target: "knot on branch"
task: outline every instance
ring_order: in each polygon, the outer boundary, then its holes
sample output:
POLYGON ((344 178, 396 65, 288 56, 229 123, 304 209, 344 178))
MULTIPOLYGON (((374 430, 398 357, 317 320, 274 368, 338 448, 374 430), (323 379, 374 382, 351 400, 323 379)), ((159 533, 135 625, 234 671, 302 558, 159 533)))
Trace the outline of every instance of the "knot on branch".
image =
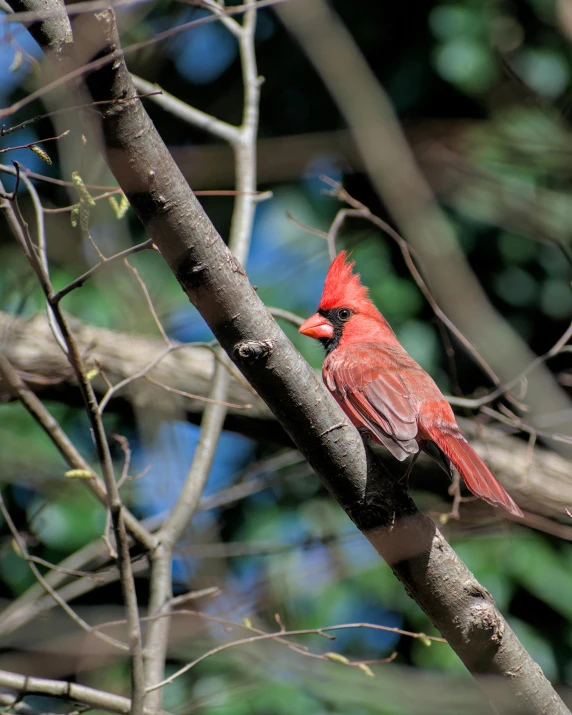
POLYGON ((183 255, 176 270, 176 274, 177 278, 183 287, 186 293, 192 292, 202 287, 206 281, 207 275, 207 265, 196 261, 194 254, 191 250, 187 250, 183 255))
POLYGON ((470 581, 465 584, 464 589, 467 594, 473 598, 478 599, 476 603, 470 607, 471 619, 469 626, 472 636, 479 632, 481 638, 485 639, 496 646, 500 645, 504 634, 504 623, 494 604, 494 600, 489 592, 481 585, 474 581, 470 581))
POLYGON ((258 360, 263 358, 267 358, 272 352, 274 348, 275 342, 274 340, 264 340, 262 341, 245 341, 237 345, 234 350, 236 357, 250 362, 258 360))
POLYGON ((504 624, 498 613, 495 609, 485 604, 471 607, 471 636, 477 633, 486 638, 495 646, 499 646, 502 641, 504 633, 504 624))

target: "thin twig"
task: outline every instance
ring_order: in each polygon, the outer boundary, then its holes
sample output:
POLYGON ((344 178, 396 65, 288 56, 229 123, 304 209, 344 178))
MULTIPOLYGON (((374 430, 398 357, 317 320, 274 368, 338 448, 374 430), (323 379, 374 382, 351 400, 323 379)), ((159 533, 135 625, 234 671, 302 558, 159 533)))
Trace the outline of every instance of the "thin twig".
POLYGON ((286 321, 297 327, 300 327, 304 321, 304 319, 297 315, 291 312, 281 308, 269 307, 268 309, 271 314, 275 317, 286 321))
POLYGON ((123 262, 126 267, 132 272, 144 295, 150 313, 166 345, 170 346, 172 343, 167 335, 154 307, 149 291, 145 283, 142 279, 137 269, 129 263, 126 257, 123 262))
POLYGON ((552 358, 566 351, 569 346, 566 345, 572 336, 572 322, 551 349, 542 355, 538 356, 514 378, 505 384, 500 386, 495 390, 479 398, 468 398, 446 397, 451 404, 472 409, 476 409, 492 402, 502 396, 520 382, 537 367, 552 358))
POLYGON ((502 413, 487 406, 482 406, 481 411, 489 416, 502 423, 513 427, 517 430, 530 434, 534 434, 538 437, 566 444, 572 444, 572 437, 568 435, 539 429, 534 426, 527 423, 513 414, 509 416, 502 413))
POLYGON ((124 454, 124 464, 122 470, 122 472, 117 484, 118 490, 121 489, 122 485, 127 481, 128 477, 132 453, 127 438, 122 435, 116 434, 111 436, 119 443, 120 447, 124 454))
POLYGON ((53 294, 50 300, 51 304, 57 304, 64 297, 72 291, 80 287, 102 267, 126 258, 131 255, 147 249, 152 249, 154 244, 152 238, 140 243, 110 257, 104 258, 97 264, 76 279, 60 290, 53 294))
MULTIPOLYGON (((51 304, 49 298, 51 284, 49 278, 49 272, 43 208, 38 193, 30 180, 23 174, 21 177, 31 197, 34 206, 36 219, 37 244, 41 269, 36 270, 38 277, 42 276, 42 285, 46 294, 46 308, 49 324, 55 340, 64 354, 68 355, 68 347, 63 337, 51 304)), ((37 261, 35 250, 27 225, 21 213, 17 199, 15 199, 14 204, 20 223, 24 230, 24 235, 29 253, 29 259, 33 266, 37 261)), ((14 161, 15 167, 19 167, 18 163, 14 161)))
POLYGON ((6 507, 1 492, 0 495, 0 510, 6 522, 22 556, 27 562, 29 567, 37 580, 47 592, 76 624, 86 632, 95 636, 101 640, 123 651, 129 651, 129 647, 124 643, 102 633, 98 629, 91 626, 81 618, 45 579, 29 556, 24 540, 20 536, 16 528, 6 507))
POLYGON ((80 571, 66 568, 56 564, 54 564, 46 560, 28 553, 27 560, 32 561, 37 564, 45 567, 51 570, 56 571, 62 574, 77 577, 84 577, 99 583, 103 583, 104 579, 96 574, 84 571, 80 571))
POLYGON ((168 392, 182 396, 186 398, 208 403, 211 404, 218 404, 228 408, 241 410, 252 409, 252 404, 240 404, 223 401, 217 402, 207 397, 202 396, 183 391, 169 386, 152 378, 148 375, 144 375, 144 379, 153 384, 168 392))
MULTIPOLYGON (((49 214, 57 214, 69 212, 76 208, 79 204, 75 203, 73 204, 56 208, 51 208, 43 207, 44 213, 49 214)), ((97 202, 103 199, 112 197, 122 193, 121 189, 117 188, 117 189, 105 192, 99 195, 92 196, 93 201, 97 202)))
MULTIPOLYGON (((22 403, 38 424, 46 433, 60 453, 72 469, 80 470, 86 475, 83 480, 102 504, 107 504, 107 494, 105 488, 91 467, 83 458, 65 433, 60 425, 53 417, 38 398, 21 379, 16 371, 4 355, 0 355, 0 374, 5 384, 22 403)), ((125 520, 127 527, 132 535, 145 549, 152 550, 156 545, 156 538, 130 513, 126 511, 125 520)))
POLYGON ((99 405, 99 412, 102 414, 110 399, 119 391, 132 382, 145 376, 170 353, 178 350, 190 347, 205 347, 210 348, 212 344, 208 343, 194 342, 196 343, 172 344, 164 350, 146 366, 137 372, 121 381, 107 390, 99 405))
MULTIPOLYGON (((33 596, 16 606, 16 602, 3 612, 0 621, 0 635, 5 636, 15 631, 39 617, 43 616, 57 604, 50 596, 38 596, 37 592, 33 592, 33 596)), ((73 600, 92 592, 97 588, 114 583, 120 579, 120 573, 118 567, 111 567, 99 572, 98 576, 101 580, 95 581, 87 576, 76 579, 62 586, 58 590, 60 597, 68 603, 73 600)), ((146 556, 142 556, 132 561, 132 570, 134 574, 146 574, 149 570, 148 560, 146 556)), ((108 549, 101 539, 95 543, 100 547, 106 558, 109 558, 108 549)), ((47 573, 46 578, 52 575, 47 573)))
MULTIPOLYGON (((32 149, 32 148, 49 141, 54 141, 60 139, 65 136, 68 135, 70 130, 67 130, 58 136, 55 136, 39 140, 37 140, 21 145, 17 145, 4 148, 0 148, 0 154, 12 151, 24 149, 32 149)), ((47 163, 51 163, 51 161, 47 163)))
MULTIPOLYGON (((0 129, 0 137, 5 136, 13 132, 46 118, 51 118, 57 115, 68 112, 73 112, 90 107, 99 105, 120 104, 140 99, 160 93, 159 91, 154 91, 148 94, 144 94, 129 98, 119 98, 108 100, 95 101, 69 107, 62 108, 45 113, 26 120, 17 125, 7 128, 3 125, 0 129)), ((77 3, 73 6, 76 7, 81 3, 77 3)), ((70 9, 66 8, 66 9, 70 15, 70 9)), ((63 134, 55 139, 65 135, 63 134)), ((48 141, 46 140, 38 140, 41 141, 48 141)))
MULTIPOLYGON (((447 642, 442 638, 430 637, 423 633, 414 633, 377 625, 364 623, 356 623, 310 629, 287 630, 283 628, 274 633, 263 633, 229 642, 216 646, 184 666, 168 678, 147 688, 149 693, 172 683, 179 677, 193 668, 201 662, 212 656, 228 649, 265 640, 279 640, 285 638, 306 635, 323 635, 331 631, 361 628, 370 628, 398 633, 425 641, 447 642)), ((296 644, 287 644, 294 647, 301 654, 328 660, 324 655, 314 654, 299 648, 296 644)), ((346 665, 357 665, 363 661, 353 663, 349 660, 346 665)), ((344 661, 340 657, 340 662, 344 661)))

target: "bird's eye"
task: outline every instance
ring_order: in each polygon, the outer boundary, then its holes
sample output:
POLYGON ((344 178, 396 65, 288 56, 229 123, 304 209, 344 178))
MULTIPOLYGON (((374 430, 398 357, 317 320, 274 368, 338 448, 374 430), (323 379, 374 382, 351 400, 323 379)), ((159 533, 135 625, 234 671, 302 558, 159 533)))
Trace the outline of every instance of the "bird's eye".
POLYGON ((338 310, 338 314, 337 314, 339 319, 344 322, 348 320, 351 316, 352 314, 350 310, 346 308, 342 308, 338 310))

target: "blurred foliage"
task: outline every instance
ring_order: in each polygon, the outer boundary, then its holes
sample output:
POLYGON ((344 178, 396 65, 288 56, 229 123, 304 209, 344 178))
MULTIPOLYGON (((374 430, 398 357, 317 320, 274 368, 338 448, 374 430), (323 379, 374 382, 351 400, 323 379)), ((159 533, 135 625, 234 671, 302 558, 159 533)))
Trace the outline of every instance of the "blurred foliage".
MULTIPOLYGON (((428 176, 453 223, 472 266, 496 307, 539 353, 547 351, 564 330, 572 312, 569 263, 572 236, 570 98, 572 21, 565 0, 483 3, 478 0, 436 2, 335 4, 408 126, 416 126, 442 150, 428 176)), ((266 631, 276 629, 276 612, 289 629, 312 628, 344 622, 370 622, 433 634, 432 625, 315 479, 295 461, 273 472, 270 487, 247 498, 199 515, 182 543, 174 575, 177 592, 216 584, 224 595, 200 604, 204 611, 241 623, 245 617, 266 631)), ((393 664, 374 665, 375 679, 342 664, 305 658, 275 643, 254 644, 212 656, 165 690, 167 711, 224 715, 347 713, 482 713, 482 700, 449 646, 361 629, 338 633, 334 642, 313 635, 302 640, 315 654, 334 650, 354 659, 381 659, 398 652, 393 664)), ((493 528, 489 534, 458 536, 453 545, 477 578, 488 588, 533 657, 560 685, 572 683, 572 552, 568 544, 539 533, 493 528)), ((325 242, 287 218, 326 231, 340 206, 324 195, 318 172, 342 179, 348 190, 381 216, 386 212, 365 176, 337 155, 316 151, 296 177, 261 186, 275 195, 258 207, 248 271, 264 302, 305 316, 315 310, 328 262, 325 242)), ((80 485, 64 478, 66 466, 37 424, 15 403, 0 406, 1 479, 9 509, 35 555, 56 562, 102 535, 105 514, 80 485)), ((370 293, 412 355, 447 389, 470 393, 483 384, 484 378, 461 351, 455 351, 456 375, 452 374, 434 318, 392 241, 363 221, 351 219, 342 230, 340 245, 350 248, 370 293)), ((240 119, 242 93, 235 40, 218 24, 207 24, 128 58, 132 69, 200 108, 235 123, 240 119)), ((260 12, 257 43, 263 85, 260 136, 270 138, 344 128, 338 112, 305 58, 269 10, 260 12)), ((153 467, 124 493, 130 505, 139 515, 157 514, 172 506, 196 444, 198 428, 184 424, 140 424, 135 418, 109 416, 108 431, 128 435, 137 471, 153 467)), ((157 335, 142 292, 132 273, 120 263, 107 267, 65 299, 65 310, 83 321, 108 328, 157 335)), ((184 341, 208 339, 209 333, 157 252, 143 252, 129 258, 145 282, 159 316, 171 336, 184 341)), ((42 294, 6 229, 0 233, 0 309, 29 317, 44 309, 42 294)), ((65 214, 49 214, 47 226, 52 278, 59 289, 94 263, 97 254, 65 214)), ((275 455, 275 446, 227 435, 221 442, 207 491, 210 495, 240 480, 243 467, 275 455)), ((91 236, 107 256, 146 238, 131 212, 119 221, 106 201, 99 201, 90 216, 91 236)), ((38 49, 22 29, 9 36, 0 25, 0 96, 6 105, 28 92, 34 67, 25 59, 21 68, 7 72, 19 44, 38 58, 38 49)), ((165 1, 130 11, 124 18, 124 46, 204 12, 165 1)), ((79 170, 86 183, 113 184, 100 159, 86 163, 79 152, 59 156, 51 145, 54 166, 48 167, 28 150, 10 154, 32 170, 55 176, 79 170)), ((179 627, 169 667, 171 671, 229 637, 221 627, 187 621, 179 627)), ((8 601, 22 594, 34 579, 4 531, 0 560, 0 596, 8 601)), ((172 148, 211 146, 211 139, 148 103, 147 109, 172 148)), ((89 461, 96 464, 85 416, 79 409, 48 402, 48 406, 89 461)), ((120 692, 128 686, 126 665, 110 659, 78 670, 83 683, 120 692)), ((77 600, 97 618, 119 613, 120 587, 109 585, 77 600)), ((207 196, 202 201, 223 236, 227 236, 233 200, 207 196)), ((77 195, 58 186, 38 184, 45 206, 58 207, 77 202, 77 195)), ((322 364, 321 350, 287 324, 283 329, 313 366, 322 364)), ((53 135, 55 127, 46 119, 17 134, 20 143, 53 135)), ((3 657, 3 667, 32 646, 16 639, 3 657)), ((39 629, 42 647, 59 633, 47 620, 39 629)), ((77 674, 65 665, 49 670, 58 678, 77 674)), ((21 187, 21 206, 30 221, 32 212, 21 187)), ((148 584, 140 578, 140 601, 145 604, 148 584)), ((113 447, 119 474, 124 456, 113 447)), ((232 176, 222 175, 219 182, 232 189, 232 176)), ((29 116, 46 110, 35 102, 29 116)), ((8 191, 13 180, 1 176, 8 191)))

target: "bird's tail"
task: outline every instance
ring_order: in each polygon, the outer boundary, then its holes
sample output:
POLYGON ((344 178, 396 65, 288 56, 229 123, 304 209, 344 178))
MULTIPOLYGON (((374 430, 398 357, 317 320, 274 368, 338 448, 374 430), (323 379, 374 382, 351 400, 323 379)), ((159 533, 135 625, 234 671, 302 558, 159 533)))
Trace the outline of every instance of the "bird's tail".
POLYGON ((488 468, 461 434, 457 435, 440 432, 435 435, 431 435, 431 438, 449 459, 462 476, 468 489, 475 495, 494 506, 501 506, 511 514, 522 517, 523 513, 511 497, 496 479, 488 468))

